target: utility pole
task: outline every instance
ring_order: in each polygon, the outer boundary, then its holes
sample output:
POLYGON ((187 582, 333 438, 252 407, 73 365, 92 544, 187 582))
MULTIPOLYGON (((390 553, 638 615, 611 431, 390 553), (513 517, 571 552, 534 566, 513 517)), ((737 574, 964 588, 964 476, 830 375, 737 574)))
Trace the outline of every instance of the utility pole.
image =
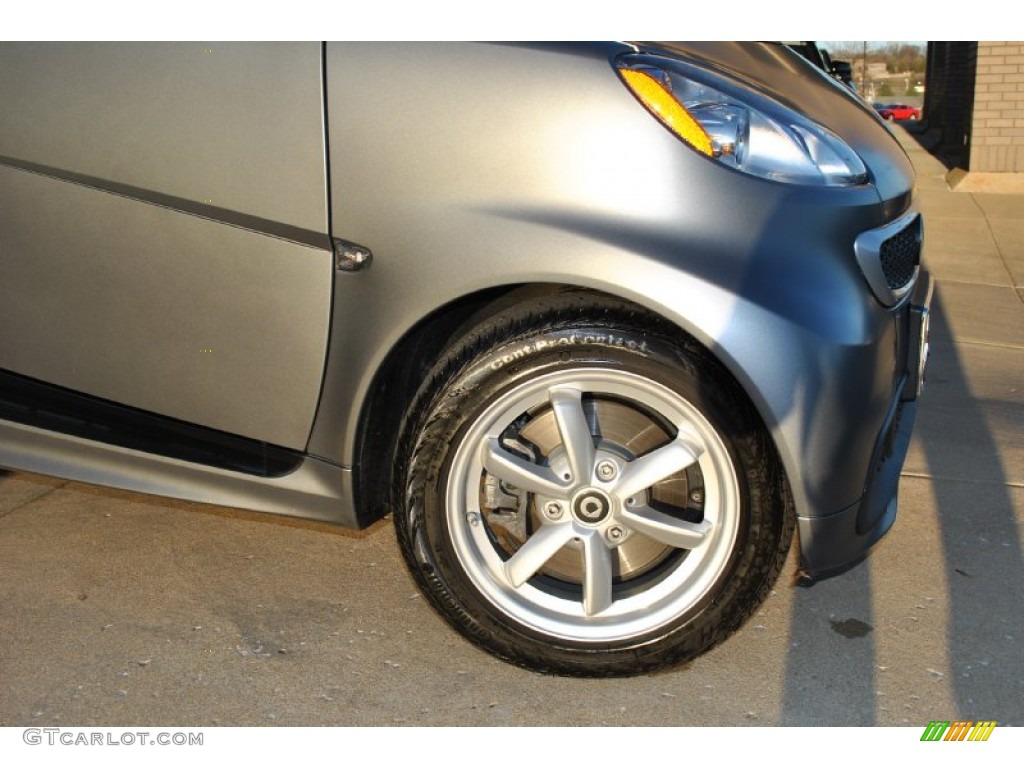
POLYGON ((862 72, 861 93, 867 93, 867 41, 863 41, 862 68, 862 72))

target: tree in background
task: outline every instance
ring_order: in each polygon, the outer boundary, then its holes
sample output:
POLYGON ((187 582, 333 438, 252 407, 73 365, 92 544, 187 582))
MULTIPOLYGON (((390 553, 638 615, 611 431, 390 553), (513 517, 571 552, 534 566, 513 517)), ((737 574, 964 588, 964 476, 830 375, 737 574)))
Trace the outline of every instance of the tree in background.
POLYGON ((890 42, 885 45, 883 52, 887 73, 896 74, 907 72, 918 73, 924 72, 925 66, 925 53, 916 46, 905 43, 890 42))
MULTIPOLYGON (((926 53, 924 48, 907 42, 868 42, 867 47, 867 65, 884 63, 888 74, 895 74, 907 72, 916 73, 923 73, 925 69, 926 53)), ((832 58, 851 61, 856 68, 863 65, 865 43, 853 41, 835 41, 827 45, 832 58)))

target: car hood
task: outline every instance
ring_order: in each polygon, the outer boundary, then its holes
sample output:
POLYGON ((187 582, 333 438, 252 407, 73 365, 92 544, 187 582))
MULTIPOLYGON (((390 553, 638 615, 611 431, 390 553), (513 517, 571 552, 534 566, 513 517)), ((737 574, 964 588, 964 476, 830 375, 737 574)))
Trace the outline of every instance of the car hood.
POLYGON ((913 188, 915 176, 910 160, 896 139, 871 108, 848 89, 785 46, 772 43, 712 42, 636 44, 644 54, 680 57, 724 73, 771 96, 783 104, 810 117, 843 138, 862 158, 883 201, 906 198, 913 188))

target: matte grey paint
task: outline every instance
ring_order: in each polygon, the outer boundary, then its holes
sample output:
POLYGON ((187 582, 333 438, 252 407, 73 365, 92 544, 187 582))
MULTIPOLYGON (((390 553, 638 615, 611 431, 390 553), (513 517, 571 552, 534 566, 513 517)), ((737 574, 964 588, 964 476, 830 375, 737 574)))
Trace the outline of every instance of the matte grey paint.
MULTIPOLYGON (((906 303, 887 310, 875 300, 854 258, 853 240, 912 208, 912 174, 908 159, 879 121, 795 56, 773 47, 719 44, 675 48, 719 68, 750 67, 744 75, 838 132, 866 159, 874 184, 842 189, 810 189, 768 182, 724 169, 682 145, 636 103, 609 66, 615 56, 635 49, 618 44, 549 47, 328 44, 325 63, 328 142, 324 142, 319 46, 270 47, 229 46, 223 59, 195 59, 187 46, 134 47, 0 48, 0 63, 14 64, 0 94, 24 102, 33 115, 0 122, 0 156, 87 176, 94 188, 152 190, 151 204, 6 167, 0 192, 6 216, 0 248, 20 287, 0 287, 0 302, 67 294, 72 306, 19 307, 17 317, 35 317, 27 338, 48 348, 41 352, 5 329, 0 366, 233 432, 298 448, 313 423, 307 450, 331 463, 356 464, 359 424, 381 364, 395 344, 439 307, 502 284, 581 285, 627 298, 669 318, 713 350, 745 388, 776 440, 802 518, 855 510, 864 494, 875 444, 905 370, 898 330, 905 323, 906 303), (331 272, 331 253, 240 229, 228 214, 329 234, 372 249, 373 265, 357 273, 331 272), (215 328, 239 357, 210 364, 188 356, 215 328), (134 324, 123 353, 109 343, 110 328, 134 324), (330 349, 319 408, 312 420, 329 326, 330 349), (330 212, 322 173, 330 144, 330 212), (86 74, 105 87, 82 95, 86 74), (105 264, 114 282, 81 266, 105 264), (119 93, 118 74, 133 67, 125 92, 119 93), (19 204, 14 184, 37 199, 19 204), (118 306, 132 285, 136 306, 118 306), (175 208, 177 200, 196 200, 189 213, 175 208), (84 75, 69 71, 82 50, 84 75), (42 263, 54 286, 32 273, 42 263), (83 135, 60 119, 83 120, 83 135), (206 111, 196 124, 175 117, 206 111), (182 236, 192 247, 171 247, 182 236), (167 94, 174 109, 157 104, 167 94)), ((262 502, 243 488, 286 488, 290 480, 254 480, 58 436, 32 436, 39 450, 22 448, 7 424, 2 463, 190 498, 196 471, 218 486, 221 502, 285 512, 288 501, 262 502)), ((294 514, 355 521, 348 473, 315 462, 331 479, 294 495, 294 514)))
POLYGON ((319 395, 330 319, 332 255, 328 249, 320 44, 25 44, 0 45, 0 153, 11 163, 36 163, 83 180, 74 182, 0 165, 0 252, 6 260, 0 285, 0 368, 143 409, 292 448, 305 448, 319 395), (210 209, 270 220, 283 227, 321 233, 321 250, 168 207, 167 197, 192 200, 210 209), (130 185, 132 196, 97 189, 116 190, 130 185))
POLYGON ((329 321, 331 253, 20 170, 0 167, 0 252, 5 255, 0 292, 0 367, 105 399, 292 448, 305 446, 319 393, 329 321))
POLYGON ((326 232, 327 223, 320 43, 5 43, 0 48, 0 155, 212 205, 313 231, 326 232))
MULTIPOLYGON (((851 244, 862 231, 885 224, 889 213, 876 188, 810 189, 772 183, 725 170, 685 147, 646 113, 610 71, 609 60, 629 46, 584 45, 547 51, 509 46, 328 44, 327 65, 334 233, 372 248, 376 260, 364 273, 336 277, 336 313, 323 400, 309 451, 345 464, 355 463, 357 419, 379 365, 400 336, 437 307, 493 285, 538 282, 587 286, 631 299, 673 320, 714 350, 744 385, 776 439, 801 514, 822 516, 853 504, 863 495, 870 457, 901 371, 893 357, 895 316, 876 303, 855 261, 851 244)), ((904 209, 914 180, 908 159, 884 127, 838 90, 827 89, 814 110, 843 109, 859 127, 839 132, 886 161, 872 170, 904 209)), ((822 90, 815 70, 794 64, 790 88, 822 90)))

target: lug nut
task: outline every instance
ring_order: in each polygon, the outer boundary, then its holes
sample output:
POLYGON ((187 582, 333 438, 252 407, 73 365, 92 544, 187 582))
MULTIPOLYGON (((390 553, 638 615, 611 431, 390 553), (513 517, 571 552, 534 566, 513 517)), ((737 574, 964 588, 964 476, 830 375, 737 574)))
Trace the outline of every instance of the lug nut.
POLYGON ((553 501, 547 503, 544 508, 544 513, 547 518, 555 520, 561 517, 563 513, 562 506, 558 503, 553 501))
POLYGON ((613 479, 617 474, 617 468, 614 462, 607 460, 599 462, 596 468, 598 477, 602 480, 609 481, 613 479))
POLYGON ((618 526, 613 526, 606 530, 606 537, 610 542, 615 543, 621 541, 624 535, 624 532, 622 528, 618 526))

